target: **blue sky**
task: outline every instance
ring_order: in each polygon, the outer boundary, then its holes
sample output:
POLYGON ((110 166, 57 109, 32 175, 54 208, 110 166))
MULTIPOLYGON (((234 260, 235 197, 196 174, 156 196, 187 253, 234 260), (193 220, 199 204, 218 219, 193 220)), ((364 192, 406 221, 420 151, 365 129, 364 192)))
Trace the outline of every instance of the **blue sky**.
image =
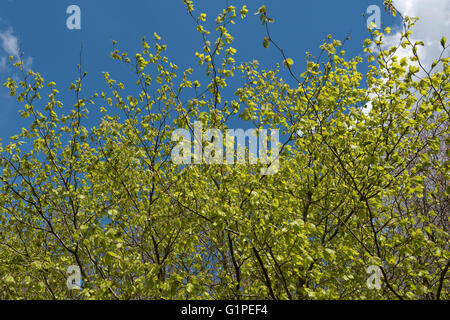
MULTIPOLYGON (((76 78, 81 44, 83 42, 83 67, 88 73, 85 85, 88 93, 106 90, 102 74, 103 70, 110 72, 113 78, 122 80, 131 79, 130 71, 118 62, 111 60, 112 40, 118 40, 119 49, 127 51, 132 56, 139 51, 142 35, 153 40, 153 33, 157 32, 168 47, 167 56, 183 70, 189 66, 196 67, 195 51, 201 51, 201 39, 181 0, 160 1, 150 0, 146 1, 138 0, 121 1, 117 0, 0 0, 0 83, 4 83, 7 77, 12 77, 17 72, 5 64, 5 58, 15 52, 20 47, 30 68, 41 73, 46 81, 55 81, 66 109, 74 104, 74 99, 67 89, 76 78), (66 26, 67 6, 77 4, 81 9, 81 30, 69 30, 66 26)), ((205 12, 212 21, 227 3, 239 8, 245 3, 249 10, 248 18, 229 29, 235 38, 233 47, 238 50, 237 63, 257 59, 263 69, 282 62, 280 54, 272 47, 265 49, 261 45, 266 31, 253 13, 264 3, 267 7, 269 15, 276 20, 271 27, 271 35, 290 57, 294 59, 297 74, 303 72, 305 52, 310 51, 313 55, 319 53, 319 46, 329 33, 336 39, 344 39, 350 31, 352 36, 346 47, 348 58, 358 55, 362 56, 362 42, 368 35, 365 21, 362 15, 370 5, 377 4, 381 9, 381 21, 383 25, 398 29, 399 19, 393 18, 384 13, 382 0, 308 1, 298 0, 236 1, 214 0, 195 0, 195 15, 205 12)), ((8 96, 6 89, 0 88, 0 137, 5 144, 12 135, 19 133, 23 123, 18 113, 19 104, 8 96)), ((441 24, 433 27, 433 34, 440 33, 444 29, 448 30, 449 0, 398 0, 397 5, 412 12, 421 5, 427 11, 425 3, 436 2, 445 9, 441 24)), ((87 126, 93 125, 96 113, 93 109, 92 119, 88 121, 87 126)), ((434 39, 438 41, 443 34, 437 34, 434 39)), ((430 17, 429 25, 437 18, 430 17)), ((430 37, 431 31, 424 34, 430 37)))

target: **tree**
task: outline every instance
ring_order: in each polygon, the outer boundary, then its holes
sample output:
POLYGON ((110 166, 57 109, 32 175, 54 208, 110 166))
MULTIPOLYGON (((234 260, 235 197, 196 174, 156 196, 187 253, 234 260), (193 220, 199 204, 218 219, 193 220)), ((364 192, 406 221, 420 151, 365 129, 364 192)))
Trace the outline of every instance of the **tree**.
POLYGON ((405 18, 401 45, 414 53, 411 59, 396 57, 398 47, 384 48, 382 33, 374 29, 364 44, 367 56, 345 60, 344 43, 330 37, 324 41, 319 58, 309 56, 304 73, 297 75, 292 58, 288 58, 269 33, 271 20, 264 5, 257 12, 266 31, 262 46, 276 46, 283 60, 271 70, 260 70, 257 61, 237 64, 228 25, 247 15, 247 8, 226 7, 217 17, 216 39, 204 26, 205 14, 196 17, 192 1, 183 0, 204 45, 197 58, 206 75, 205 80, 194 80, 192 67, 180 73, 177 66, 164 55, 166 47, 155 32, 152 48, 143 37, 142 52, 131 58, 114 45, 111 57, 134 70, 139 94, 125 96, 125 84, 104 73, 110 92, 86 96, 81 88, 86 75, 79 64, 79 77, 70 88, 77 102, 70 112, 64 114, 55 82, 45 82, 39 73, 25 70, 20 60, 14 64, 24 74, 21 82, 10 78, 4 84, 23 106, 19 113, 32 122, 7 145, 0 145, 2 171, 0 201, 0 297, 4 299, 101 299, 106 298, 129 299, 250 299, 449 299, 449 130, 450 58, 443 56, 448 46, 443 38, 443 55, 434 63, 432 72, 422 66, 416 49, 423 43, 412 43, 410 30, 416 19, 405 18), (173 165, 170 154, 177 142, 171 139, 174 130, 181 127, 193 133, 193 121, 200 120, 205 128, 226 129, 237 116, 256 128, 279 128, 282 132, 278 173, 271 175, 257 174, 263 164, 207 164, 173 165), (366 285, 366 268, 373 264, 381 269, 381 290, 371 290, 366 285), (82 290, 67 290, 67 268, 78 265, 82 280, 82 290), (88 115, 88 107, 98 106, 104 115, 96 127, 86 128, 82 122, 88 115), (227 83, 240 75, 245 83, 230 98, 224 93, 227 83), (370 64, 367 74, 357 70, 366 58, 370 64), (280 73, 287 72, 292 78, 283 81, 280 73), (370 102, 370 113, 363 109, 370 102))

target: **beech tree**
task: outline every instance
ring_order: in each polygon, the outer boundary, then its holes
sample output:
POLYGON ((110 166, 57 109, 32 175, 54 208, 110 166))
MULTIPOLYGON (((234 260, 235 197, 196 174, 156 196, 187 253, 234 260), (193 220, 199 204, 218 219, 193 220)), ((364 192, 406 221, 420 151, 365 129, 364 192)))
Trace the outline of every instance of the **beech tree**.
MULTIPOLYGON (((82 84, 87 74, 79 64, 79 77, 69 88, 78 103, 69 109, 60 99, 55 82, 46 82, 38 72, 25 70, 21 61, 14 63, 23 76, 20 81, 8 78, 4 84, 21 105, 20 114, 32 124, 0 146, 2 175, 0 185, 0 299, 449 299, 449 212, 449 118, 450 72, 447 39, 441 38, 442 53, 428 70, 416 49, 424 43, 413 42, 411 29, 417 18, 402 17, 404 28, 399 46, 386 47, 382 39, 389 30, 371 29, 362 57, 345 58, 345 42, 328 37, 320 47, 319 57, 308 56, 304 70, 300 73, 292 57, 286 55, 269 31, 274 21, 264 5, 256 12, 262 23, 262 47, 275 46, 281 59, 269 70, 261 70, 257 61, 237 62, 228 25, 245 19, 248 8, 228 6, 215 18, 216 30, 208 31, 205 26, 206 14, 196 12, 192 1, 183 1, 203 42, 192 67, 182 71, 165 54, 166 46, 155 32, 153 41, 142 40, 142 51, 133 56, 121 51, 114 40, 111 57, 134 71, 137 82, 126 84, 104 72, 107 90, 88 95, 82 84), (280 129, 279 171, 272 175, 260 175, 260 169, 268 164, 173 164, 170 154, 177 142, 171 140, 173 131, 181 127, 193 133, 193 122, 201 121, 204 129, 215 128, 224 132, 237 117, 257 129, 267 128, 280 129), (70 291, 66 285, 69 265, 80 269, 81 288, 70 291), (373 265, 380 269, 380 289, 369 289, 367 268, 373 265), (98 107, 103 114, 101 121, 91 128, 85 127, 89 109, 98 107), (224 93, 234 78, 242 78, 243 84, 231 95, 224 93), (200 80, 193 77, 194 65, 206 73, 200 80), (399 47, 410 50, 411 57, 398 57, 399 47), (129 87, 138 88, 139 95, 126 95, 129 87), (366 74, 358 71, 364 62, 370 66, 366 74)), ((387 1, 386 8, 397 15, 395 8, 387 1)), ((212 141, 201 141, 204 147, 212 141)))

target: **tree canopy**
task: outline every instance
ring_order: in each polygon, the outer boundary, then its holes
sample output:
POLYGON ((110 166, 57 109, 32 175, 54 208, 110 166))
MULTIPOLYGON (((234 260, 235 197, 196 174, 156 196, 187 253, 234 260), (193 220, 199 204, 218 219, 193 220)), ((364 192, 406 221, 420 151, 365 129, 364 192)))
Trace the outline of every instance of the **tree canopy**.
MULTIPOLYGON (((4 84, 21 105, 19 113, 31 123, 0 148, 0 299, 418 299, 449 299, 449 231, 450 219, 449 184, 449 129, 450 61, 446 39, 441 39, 442 53, 428 70, 422 63, 417 50, 424 43, 411 41, 415 18, 402 17, 404 28, 399 46, 386 47, 382 37, 391 30, 372 29, 364 45, 365 56, 346 58, 345 42, 328 37, 321 46, 318 57, 309 55, 302 73, 269 32, 274 20, 264 5, 256 12, 263 26, 262 48, 273 46, 280 52, 280 63, 267 70, 261 69, 257 61, 237 62, 228 25, 245 21, 247 8, 226 7, 215 19, 216 30, 206 30, 207 15, 198 12, 191 0, 183 1, 203 44, 191 68, 182 70, 165 55, 166 45, 157 33, 151 41, 142 38, 142 51, 132 56, 120 50, 114 40, 111 57, 134 71, 136 83, 124 83, 105 72, 106 91, 86 94, 82 83, 87 74, 79 64, 79 77, 69 88, 77 103, 70 108, 60 100, 56 83, 45 81, 39 72, 24 69, 21 60, 14 63, 23 76, 20 80, 8 78, 4 84), (264 163, 174 164, 170 155, 177 142, 172 140, 172 132, 180 127, 192 133, 194 121, 201 121, 204 129, 227 130, 236 118, 257 129, 280 129, 279 168, 275 174, 260 175, 264 163), (68 267, 78 266, 82 282, 80 290, 67 289, 68 267), (378 266, 381 273, 381 288, 367 288, 368 266, 378 266), (91 108, 99 108, 103 115, 97 125, 87 128, 85 122, 91 108), (410 51, 410 57, 399 57, 399 49, 410 51), (194 67, 205 74, 196 80, 194 67), (129 88, 139 91, 136 95, 126 94, 129 88), (367 72, 361 73, 361 64, 368 64, 367 72)), ((387 8, 396 14, 395 8, 387 2, 387 8)))

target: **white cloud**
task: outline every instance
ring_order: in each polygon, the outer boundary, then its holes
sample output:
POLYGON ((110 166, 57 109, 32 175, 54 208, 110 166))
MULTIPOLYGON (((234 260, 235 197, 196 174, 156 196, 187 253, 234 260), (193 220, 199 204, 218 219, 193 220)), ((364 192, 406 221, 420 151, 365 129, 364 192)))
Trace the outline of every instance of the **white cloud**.
POLYGON ((24 58, 23 59, 23 66, 25 70, 27 70, 31 69, 31 66, 33 62, 33 57, 26 57, 24 58))
MULTIPOLYGON (((416 17, 420 17, 413 29, 412 42, 419 41, 423 41, 425 45, 419 48, 418 53, 425 68, 429 70, 433 61, 438 58, 442 51, 440 41, 443 36, 450 37, 450 0, 394 0, 393 4, 403 16, 416 17)), ((392 45, 398 44, 400 40, 400 31, 386 37, 386 45, 392 45)), ((400 57, 411 56, 411 50, 400 48, 398 54, 400 57)), ((446 54, 448 56, 450 52, 446 54)))
MULTIPOLYGON (((424 47, 419 46, 417 52, 421 62, 425 69, 429 71, 434 60, 438 59, 442 51, 442 47, 440 41, 442 37, 450 38, 450 0, 393 0, 393 5, 396 7, 403 17, 418 17, 419 19, 412 29, 413 33, 411 37, 411 42, 420 41, 424 41, 424 47)), ((393 33, 384 36, 384 49, 399 45, 402 31, 400 28, 393 28, 393 33)), ((410 47, 403 48, 398 47, 396 54, 400 59, 404 57, 410 57, 413 55, 410 47)), ((362 109, 365 114, 370 113, 372 107, 370 102, 362 109)), ((450 52, 448 49, 444 56, 450 56, 450 52)), ((422 75, 425 73, 421 70, 418 75, 422 75)), ((417 65, 416 63, 409 61, 410 64, 417 65)))
POLYGON ((7 69, 7 59, 4 55, 3 57, 0 57, 0 72, 5 72, 7 69))

